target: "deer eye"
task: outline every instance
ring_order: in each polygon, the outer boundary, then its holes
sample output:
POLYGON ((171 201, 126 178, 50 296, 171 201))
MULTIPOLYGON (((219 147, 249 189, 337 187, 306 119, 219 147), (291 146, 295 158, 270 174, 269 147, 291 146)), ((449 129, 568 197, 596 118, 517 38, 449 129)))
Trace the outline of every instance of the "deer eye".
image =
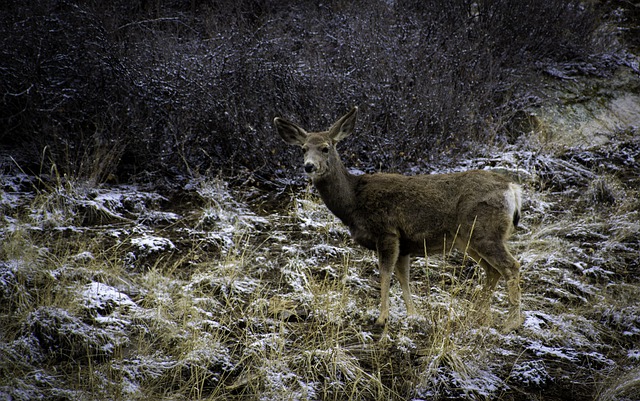
POLYGON ((308 147, 304 146, 303 145, 302 150, 305 154, 308 150, 308 147))
POLYGON ((329 153, 329 148, 330 147, 326 146, 322 148, 322 152, 326 154, 329 153))

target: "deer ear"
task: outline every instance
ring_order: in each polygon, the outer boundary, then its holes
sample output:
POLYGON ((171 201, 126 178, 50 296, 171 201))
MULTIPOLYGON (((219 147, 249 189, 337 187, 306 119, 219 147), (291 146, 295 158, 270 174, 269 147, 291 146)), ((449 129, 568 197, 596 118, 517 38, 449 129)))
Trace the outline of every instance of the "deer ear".
POLYGON ((305 130, 295 124, 281 118, 277 117, 273 120, 278 133, 286 143, 297 145, 302 145, 306 142, 307 134, 305 130))
POLYGON ((342 117, 330 128, 329 132, 329 136, 336 142, 340 141, 348 136, 353 132, 355 125, 357 115, 358 107, 353 107, 347 114, 342 117))

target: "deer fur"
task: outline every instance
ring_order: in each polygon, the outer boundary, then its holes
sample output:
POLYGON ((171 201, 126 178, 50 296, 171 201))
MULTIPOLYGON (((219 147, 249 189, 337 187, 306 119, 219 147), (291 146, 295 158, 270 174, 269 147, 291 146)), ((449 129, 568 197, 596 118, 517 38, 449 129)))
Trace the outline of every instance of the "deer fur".
POLYGON ((389 292, 391 275, 394 269, 400 282, 408 315, 415 315, 415 310, 409 284, 411 255, 423 256, 454 247, 466 253, 483 267, 486 273, 486 279, 478 303, 478 309, 484 313, 488 311, 491 297, 500 277, 505 278, 510 308, 504 329, 508 331, 522 325, 519 278, 519 264, 510 253, 505 242, 518 223, 521 205, 521 188, 502 175, 490 171, 476 170, 457 173, 409 176, 383 173, 356 175, 349 173, 342 163, 335 145, 353 132, 357 113, 355 106, 326 132, 309 132, 295 124, 280 118, 275 118, 274 123, 280 136, 289 144, 301 146, 304 151, 304 168, 328 208, 348 227, 355 242, 366 248, 377 252, 381 285, 381 298, 380 315, 375 324, 385 325, 389 316, 389 292))

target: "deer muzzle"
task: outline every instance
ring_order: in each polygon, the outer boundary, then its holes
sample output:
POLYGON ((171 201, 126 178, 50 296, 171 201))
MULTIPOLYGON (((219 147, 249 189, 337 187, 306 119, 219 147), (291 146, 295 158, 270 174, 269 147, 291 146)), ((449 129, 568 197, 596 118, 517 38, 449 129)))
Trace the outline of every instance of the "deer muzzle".
POLYGON ((313 163, 308 162, 304 164, 304 169, 307 174, 311 174, 316 172, 318 169, 317 165, 313 163))

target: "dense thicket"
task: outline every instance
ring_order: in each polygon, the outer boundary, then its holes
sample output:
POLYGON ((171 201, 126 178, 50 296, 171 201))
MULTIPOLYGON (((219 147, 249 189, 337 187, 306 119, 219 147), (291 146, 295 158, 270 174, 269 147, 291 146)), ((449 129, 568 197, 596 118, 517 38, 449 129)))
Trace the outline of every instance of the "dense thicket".
POLYGON ((425 166, 437 154, 463 151, 473 143, 498 143, 514 140, 523 117, 522 110, 535 100, 535 87, 548 64, 585 59, 594 52, 594 33, 599 24, 598 12, 586 3, 570 0, 327 1, 323 3, 244 0, 202 1, 44 1, 10 1, 0 12, 0 93, 0 143, 35 154, 36 162, 54 163, 68 173, 103 180, 114 173, 122 178, 145 172, 180 173, 213 169, 252 171, 262 178, 278 175, 278 169, 291 164, 292 151, 276 137, 272 124, 273 116, 284 116, 312 129, 324 128, 354 104, 362 107, 357 135, 343 148, 349 163, 400 171, 425 166))

